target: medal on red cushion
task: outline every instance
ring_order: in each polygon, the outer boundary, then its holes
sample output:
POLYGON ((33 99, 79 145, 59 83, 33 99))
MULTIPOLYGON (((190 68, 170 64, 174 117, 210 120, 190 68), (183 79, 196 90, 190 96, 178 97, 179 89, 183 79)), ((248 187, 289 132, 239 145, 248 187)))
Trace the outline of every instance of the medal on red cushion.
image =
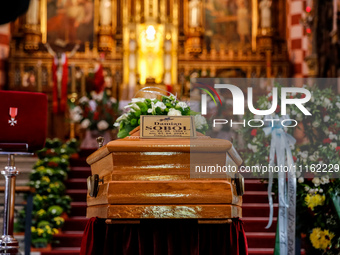
POLYGON ((15 116, 16 117, 18 112, 18 108, 12 107, 10 107, 9 110, 9 114, 11 118, 11 120, 8 120, 8 124, 9 122, 10 126, 15 126, 13 125, 17 124, 17 120, 15 120, 15 116))

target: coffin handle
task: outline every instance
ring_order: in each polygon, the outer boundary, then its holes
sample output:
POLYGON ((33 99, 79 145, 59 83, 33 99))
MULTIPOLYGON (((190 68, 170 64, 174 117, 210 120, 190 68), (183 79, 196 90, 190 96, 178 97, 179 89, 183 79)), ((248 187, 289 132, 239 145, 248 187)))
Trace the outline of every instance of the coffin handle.
POLYGON ((103 184, 104 180, 103 179, 99 179, 99 175, 97 174, 90 176, 87 179, 87 185, 88 193, 90 197, 96 197, 98 193, 99 185, 99 183, 103 184))

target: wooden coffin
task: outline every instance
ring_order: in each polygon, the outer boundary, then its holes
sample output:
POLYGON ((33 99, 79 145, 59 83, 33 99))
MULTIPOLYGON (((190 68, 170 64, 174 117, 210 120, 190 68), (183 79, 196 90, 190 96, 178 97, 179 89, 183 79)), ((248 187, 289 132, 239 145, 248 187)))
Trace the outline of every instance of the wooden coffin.
POLYGON ((228 140, 214 139, 203 136, 198 136, 193 144, 193 139, 140 139, 138 134, 118 140, 112 141, 89 156, 86 161, 91 167, 92 177, 97 175, 99 185, 95 189, 97 194, 93 196, 87 195, 87 218, 94 217, 113 219, 135 219, 152 218, 169 219, 173 218, 214 219, 225 219, 241 217, 242 196, 237 195, 236 186, 232 178, 225 175, 221 178, 213 178, 209 179, 203 178, 190 179, 190 154, 194 153, 201 159, 200 153, 205 153, 206 145, 211 147, 209 157, 220 164, 225 165, 228 153, 232 148, 232 144, 228 140))

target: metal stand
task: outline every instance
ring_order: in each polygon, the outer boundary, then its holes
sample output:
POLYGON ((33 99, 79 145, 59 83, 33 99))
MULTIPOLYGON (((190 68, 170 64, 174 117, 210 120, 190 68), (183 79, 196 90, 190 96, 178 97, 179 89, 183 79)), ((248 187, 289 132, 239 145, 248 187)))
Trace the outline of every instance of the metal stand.
POLYGON ((5 178, 5 194, 4 211, 3 234, 0 240, 0 254, 19 254, 19 247, 18 242, 13 236, 14 211, 15 199, 15 193, 16 177, 20 172, 16 170, 14 156, 17 155, 23 155, 27 156, 29 155, 33 155, 32 153, 24 152, 5 152, 1 151, 0 155, 8 155, 8 163, 6 167, 0 172, 5 178))

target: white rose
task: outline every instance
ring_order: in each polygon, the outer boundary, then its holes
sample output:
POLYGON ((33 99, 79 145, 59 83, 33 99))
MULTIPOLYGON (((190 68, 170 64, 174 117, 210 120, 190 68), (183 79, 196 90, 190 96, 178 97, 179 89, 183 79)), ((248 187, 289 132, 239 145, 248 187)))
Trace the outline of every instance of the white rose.
POLYGON ((327 116, 323 116, 325 117, 323 118, 324 122, 328 122, 330 120, 330 116, 329 115, 325 115, 327 116))
POLYGON ((319 189, 319 193, 323 193, 323 189, 319 189))
POLYGON ((178 102, 176 106, 176 108, 182 108, 182 110, 183 110, 189 106, 184 102, 178 102))
POLYGON ((307 159, 308 155, 308 151, 303 151, 305 152, 301 152, 300 154, 303 159, 307 159))
POLYGON ((98 95, 94 90, 92 93, 91 91, 91 95, 93 99, 94 100, 101 101, 103 98, 103 92, 100 92, 98 95))
POLYGON ((309 192, 311 194, 313 194, 315 192, 314 189, 310 189, 309 192))
POLYGON ((331 101, 327 98, 325 98, 324 101, 324 105, 327 109, 330 105, 331 107, 331 101))
POLYGON ((320 184, 320 179, 318 177, 314 177, 316 178, 313 178, 312 182, 314 183, 315 187, 318 187, 320 184))
POLYGON ((334 143, 330 143, 330 145, 332 149, 336 149, 337 145, 337 143, 333 142, 334 143))
POLYGON ((200 115, 195 115, 195 125, 197 129, 202 129, 204 125, 208 124, 207 123, 205 117, 204 117, 200 115))
POLYGON ((318 128, 320 125, 320 123, 316 121, 315 120, 312 124, 312 125, 314 128, 318 128))
POLYGON ((70 110, 70 117, 73 122, 77 123, 81 121, 82 117, 82 112, 83 112, 81 108, 78 106, 74 107, 74 108, 70 110))
POLYGON ((99 131, 103 131, 107 129, 109 126, 109 125, 105 120, 101 120, 101 121, 97 123, 97 127, 99 131))
POLYGON ((166 107, 164 103, 159 101, 155 103, 153 102, 151 102, 151 107, 153 108, 148 109, 148 113, 150 113, 155 114, 156 112, 157 107, 161 109, 163 111, 165 108, 166 110, 166 107))
POLYGON ((336 106, 340 109, 340 102, 336 102, 336 106))
POLYGON ((305 191, 309 191, 310 190, 309 186, 306 186, 304 187, 305 191))
POLYGON ((82 124, 80 124, 83 129, 87 129, 91 123, 89 119, 85 119, 80 123, 82 124))
POLYGON ((322 176, 320 179, 320 183, 322 184, 326 184, 329 183, 329 177, 327 176, 322 176))
POLYGON ((255 152, 255 154, 258 150, 257 146, 255 145, 253 146, 252 147, 253 152, 255 152))
POLYGON ((81 103, 81 104, 89 102, 89 99, 85 96, 84 96, 79 99, 79 103, 81 103))
POLYGON ((315 159, 313 155, 311 155, 310 157, 309 155, 309 160, 312 161, 316 160, 315 159))
POLYGON ((81 122, 82 116, 82 115, 76 113, 72 113, 71 116, 71 120, 72 118, 73 122, 78 123, 80 120, 81 122))
POLYGON ((337 135, 332 133, 333 132, 330 132, 329 137, 329 139, 334 140, 332 139, 337 140, 337 135))
POLYGON ((166 109, 166 107, 164 103, 160 101, 159 101, 154 105, 157 107, 161 108, 162 110, 166 109))
POLYGON ((181 116, 182 115, 180 111, 173 108, 170 108, 168 114, 168 116, 181 116))
POLYGON ((299 183, 303 183, 304 182, 304 178, 303 177, 299 177, 298 180, 299 183))
POLYGON ((72 112, 80 114, 83 112, 80 106, 77 106, 73 108, 72 111, 72 112))
POLYGON ((324 129, 324 133, 327 135, 329 135, 329 133, 330 133, 328 129, 326 129, 328 128, 324 129))

